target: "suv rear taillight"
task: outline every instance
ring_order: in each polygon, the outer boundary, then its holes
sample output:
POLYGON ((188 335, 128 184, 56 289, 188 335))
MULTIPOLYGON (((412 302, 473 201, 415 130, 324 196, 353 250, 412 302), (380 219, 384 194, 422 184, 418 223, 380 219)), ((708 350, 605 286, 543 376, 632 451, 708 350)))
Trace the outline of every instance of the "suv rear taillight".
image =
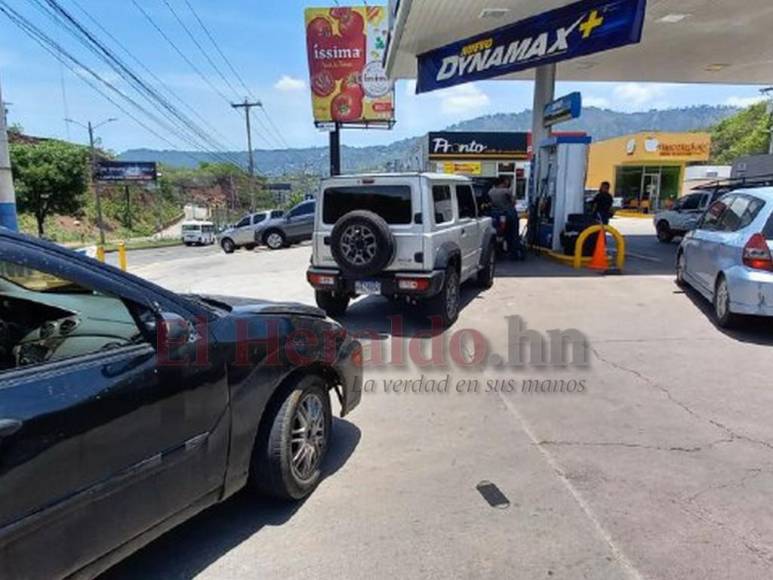
POLYGON ((415 291, 423 292, 430 288, 430 282, 429 278, 421 277, 411 278, 413 277, 397 277, 397 285, 400 290, 415 291))
POLYGON ((309 273, 308 272, 307 277, 308 281, 312 286, 317 287, 332 287, 336 286, 336 275, 329 274, 309 273))
POLYGON ((773 259, 765 237, 760 233, 756 233, 748 241, 743 250, 743 263, 748 267, 753 269, 773 271, 773 259))

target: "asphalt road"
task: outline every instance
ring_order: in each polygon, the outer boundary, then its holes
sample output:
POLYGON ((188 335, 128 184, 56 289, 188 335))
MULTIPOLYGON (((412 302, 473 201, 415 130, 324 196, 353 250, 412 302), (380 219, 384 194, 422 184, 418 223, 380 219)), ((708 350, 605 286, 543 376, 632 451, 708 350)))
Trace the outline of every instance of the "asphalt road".
MULTIPOLYGON (((568 366, 527 364, 517 369, 466 369, 458 364, 369 365, 367 372, 373 387, 353 415, 335 423, 333 449, 326 465, 327 477, 309 499, 300 505, 279 505, 241 494, 184 524, 107 573, 104 579, 153 578, 253 579, 260 578, 481 578, 773 578, 773 423, 770 419, 773 333, 767 324, 752 324, 740 332, 723 332, 713 324, 702 300, 673 284, 673 256, 677 245, 660 245, 647 231, 648 221, 617 221, 628 238, 632 256, 623 276, 603 277, 533 258, 524 263, 502 263, 494 287, 486 292, 464 289, 464 308, 457 324, 433 342, 470 355, 470 343, 458 340, 463 328, 481 331, 492 353, 508 354, 508 316, 516 316, 547 338, 550 329, 579 330, 591 344, 587 366, 567 357, 568 366), (524 379, 554 386, 555 392, 522 392, 524 379), (477 491, 481 482, 492 482, 505 499, 477 491), (412 381, 407 392, 394 386, 399 378, 412 381)), ((130 270, 173 289, 313 302, 313 294, 303 278, 311 249, 305 246, 274 252, 263 250, 224 255, 209 247, 130 253, 130 270)), ((430 349, 427 324, 418 312, 409 312, 401 332, 389 327, 386 319, 402 311, 385 299, 367 298, 355 302, 341 322, 354 331, 369 331, 367 355, 371 362, 393 345, 430 349)))

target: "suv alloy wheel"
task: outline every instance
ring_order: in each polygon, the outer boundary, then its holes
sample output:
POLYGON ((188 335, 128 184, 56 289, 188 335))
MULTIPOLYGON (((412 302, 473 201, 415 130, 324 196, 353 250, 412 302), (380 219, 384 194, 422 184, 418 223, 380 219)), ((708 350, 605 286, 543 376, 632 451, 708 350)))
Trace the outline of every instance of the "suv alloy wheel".
POLYGON ((440 317, 443 327, 446 328, 452 325, 458 318, 460 307, 460 280, 459 273, 456 267, 452 265, 446 269, 443 286, 441 290, 438 294, 427 301, 430 315, 440 317))

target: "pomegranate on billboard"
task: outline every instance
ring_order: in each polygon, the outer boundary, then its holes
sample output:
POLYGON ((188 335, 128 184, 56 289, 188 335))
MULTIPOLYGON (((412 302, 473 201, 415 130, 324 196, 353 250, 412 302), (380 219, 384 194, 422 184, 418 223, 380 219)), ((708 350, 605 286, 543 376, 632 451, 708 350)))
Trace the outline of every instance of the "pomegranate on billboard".
POLYGON ((339 123, 343 124, 380 123, 391 125, 394 118, 394 98, 393 83, 387 78, 382 65, 388 31, 388 22, 385 8, 381 6, 308 8, 305 12, 308 57, 314 119, 317 124, 339 123))

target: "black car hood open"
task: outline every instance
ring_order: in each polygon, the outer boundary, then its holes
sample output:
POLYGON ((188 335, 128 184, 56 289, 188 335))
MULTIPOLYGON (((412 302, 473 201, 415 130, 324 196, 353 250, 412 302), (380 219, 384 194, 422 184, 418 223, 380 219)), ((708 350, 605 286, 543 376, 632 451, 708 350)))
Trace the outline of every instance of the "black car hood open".
POLYGON ((308 316, 325 319, 326 315, 324 311, 316 307, 299 303, 287 302, 277 302, 250 298, 215 295, 208 294, 206 295, 198 295, 199 297, 228 305, 234 314, 280 315, 293 315, 308 316))

